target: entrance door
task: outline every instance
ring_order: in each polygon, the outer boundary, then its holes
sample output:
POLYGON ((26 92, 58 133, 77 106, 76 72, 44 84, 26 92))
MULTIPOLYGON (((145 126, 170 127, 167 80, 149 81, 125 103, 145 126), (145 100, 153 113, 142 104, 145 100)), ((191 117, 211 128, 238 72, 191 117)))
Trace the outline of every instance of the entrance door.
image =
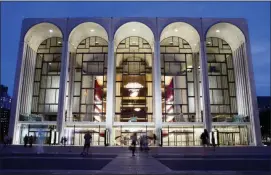
POLYGON ((193 146, 194 144, 193 136, 193 132, 175 132, 174 135, 174 146, 193 146))
POLYGON ((236 136, 238 137, 237 139, 239 138, 238 135, 240 133, 230 132, 219 132, 219 139, 220 145, 223 145, 232 146, 236 144, 235 141, 236 143, 236 136))
POLYGON ((125 131, 116 132, 119 134, 116 134, 115 141, 116 145, 119 146, 130 146, 131 144, 131 138, 135 133, 137 136, 138 141, 142 135, 147 135, 149 143, 149 144, 153 144, 153 131, 151 130, 147 130, 147 133, 146 130, 139 130, 135 131, 123 130, 125 131))

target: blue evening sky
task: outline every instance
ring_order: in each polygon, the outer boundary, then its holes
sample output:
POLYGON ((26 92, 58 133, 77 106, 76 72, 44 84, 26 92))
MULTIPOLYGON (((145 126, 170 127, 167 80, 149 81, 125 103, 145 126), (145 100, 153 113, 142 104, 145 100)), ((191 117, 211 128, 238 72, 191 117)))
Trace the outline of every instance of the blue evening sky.
POLYGON ((1 57, 2 61, 1 68, 1 84, 7 85, 9 88, 9 94, 13 94, 13 89, 19 39, 20 35, 21 23, 23 18, 44 18, 49 17, 53 18, 66 17, 89 17, 93 16, 100 17, 234 17, 240 17, 248 19, 252 52, 254 73, 256 83, 257 95, 262 96, 270 96, 270 2, 2 2, 1 17, 2 31, 1 44, 2 50, 1 57))

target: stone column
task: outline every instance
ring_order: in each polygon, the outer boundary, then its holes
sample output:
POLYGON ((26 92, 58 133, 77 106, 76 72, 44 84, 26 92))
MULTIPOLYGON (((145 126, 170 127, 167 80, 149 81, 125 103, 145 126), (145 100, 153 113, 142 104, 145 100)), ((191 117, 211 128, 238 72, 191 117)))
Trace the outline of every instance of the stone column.
MULTIPOLYGON (((159 37, 156 37, 155 40, 154 47, 153 66, 153 89, 153 116, 155 124, 155 129, 158 141, 159 140, 160 140, 162 136, 161 137, 160 131, 162 128, 162 107, 161 88, 161 74, 160 55, 160 41, 159 37)), ((159 141, 156 143, 159 144, 159 141)))
POLYGON ((58 107, 57 126, 57 130, 59 133, 59 138, 61 138, 64 134, 65 117, 65 113, 66 95, 67 82, 68 72, 68 65, 69 61, 68 44, 67 37, 64 36, 63 41, 61 60, 61 66, 60 79, 59 96, 58 103, 58 107))
POLYGON ((243 52, 245 56, 244 55, 245 71, 245 77, 248 83, 247 82, 248 90, 248 95, 247 93, 248 99, 248 103, 250 107, 250 119, 251 127, 253 138, 253 145, 256 146, 262 146, 261 135, 260 125, 259 114, 257 103, 256 91, 252 64, 251 53, 249 37, 247 37, 247 43, 244 45, 243 52))
POLYGON ((203 118, 204 128, 208 130, 208 132, 211 132, 212 128, 212 123, 211 125, 212 119, 210 107, 210 100, 209 91, 208 72, 207 60, 206 49, 206 43, 205 39, 201 38, 200 45, 200 64, 202 89, 203 108, 203 118))
POLYGON ((110 38, 109 36, 108 49, 108 56, 107 75, 107 87, 106 106, 106 128, 109 131, 110 145, 112 145, 114 141, 113 135, 113 126, 115 110, 115 66, 114 47, 114 43, 113 36, 111 36, 110 38))
POLYGON ((75 55, 77 54, 73 53, 70 53, 70 57, 69 62, 70 65, 68 66, 69 68, 69 88, 68 97, 67 114, 67 121, 72 122, 73 120, 72 112, 73 104, 74 85, 75 68, 75 55))
POLYGON ((9 136, 13 138, 12 141, 13 144, 17 144, 20 143, 15 141, 20 139, 17 138, 19 137, 17 130, 18 129, 17 126, 19 116, 20 104, 21 97, 22 85, 24 75, 24 67, 25 63, 26 51, 27 44, 22 41, 21 41, 19 45, 18 59, 17 61, 16 70, 16 74, 14 82, 14 86, 13 95, 11 112, 10 116, 9 129, 9 136))
POLYGON ((194 86, 195 102, 195 108, 196 118, 195 116, 196 122, 200 122, 198 121, 201 120, 201 115, 200 98, 199 85, 198 68, 199 65, 198 60, 198 53, 193 53, 193 74, 194 86))

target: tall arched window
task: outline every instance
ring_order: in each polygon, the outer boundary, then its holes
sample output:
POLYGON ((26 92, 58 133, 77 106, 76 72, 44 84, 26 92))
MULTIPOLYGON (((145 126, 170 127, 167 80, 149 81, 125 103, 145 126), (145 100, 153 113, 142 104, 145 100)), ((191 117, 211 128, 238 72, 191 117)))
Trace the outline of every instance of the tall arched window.
POLYGON ((59 91, 60 79, 61 61, 61 57, 62 39, 58 37, 52 37, 42 42, 38 48, 36 62, 34 78, 33 91, 32 106, 31 113, 34 114, 42 115, 44 120, 56 121, 58 109, 58 103, 59 91))
POLYGON ((206 42, 208 62, 208 71, 209 87, 210 97, 211 113, 214 122, 228 122, 232 121, 233 115, 237 115, 237 105, 236 94, 235 77, 233 63, 232 54, 232 50, 227 42, 219 38, 213 37, 209 37, 206 42))
POLYGON ((173 36, 165 39, 161 41, 160 47, 161 57, 161 75, 162 97, 162 102, 163 122, 199 122, 196 116, 195 107, 195 103, 194 75, 193 73, 195 68, 193 58, 191 47, 188 42, 179 37, 173 36))
POLYGON ((153 122, 152 113, 152 73, 152 51, 151 47, 148 42, 144 39, 140 37, 135 37, 131 36, 126 38, 119 43, 116 50, 116 112, 116 116, 115 121, 124 122, 153 122))
POLYGON ((74 72, 74 82, 73 103, 73 107, 72 111, 73 115, 73 121, 82 121, 103 122, 105 121, 106 101, 106 90, 107 60, 108 45, 107 41, 100 37, 94 36, 85 39, 79 44, 76 50, 76 56, 73 63, 75 71, 74 72))

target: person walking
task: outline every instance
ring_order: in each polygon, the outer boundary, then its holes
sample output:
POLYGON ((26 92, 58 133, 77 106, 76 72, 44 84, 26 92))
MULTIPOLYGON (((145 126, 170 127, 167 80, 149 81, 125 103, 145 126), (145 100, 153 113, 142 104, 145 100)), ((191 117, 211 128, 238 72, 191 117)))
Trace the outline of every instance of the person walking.
POLYGON ((82 151, 81 155, 84 156, 88 155, 89 150, 92 139, 92 137, 89 131, 87 131, 87 132, 84 136, 85 143, 84 144, 83 153, 82 151))
POLYGON ((135 156, 136 145, 137 141, 137 137, 136 133, 134 133, 131 138, 132 142, 131 144, 132 156, 135 156))
POLYGON ((27 147, 28 141, 29 140, 27 135, 25 135, 24 140, 24 147, 27 147))
POLYGON ((214 149, 215 152, 215 149, 216 145, 215 140, 214 132, 212 132, 212 136, 211 139, 212 145, 214 149))

